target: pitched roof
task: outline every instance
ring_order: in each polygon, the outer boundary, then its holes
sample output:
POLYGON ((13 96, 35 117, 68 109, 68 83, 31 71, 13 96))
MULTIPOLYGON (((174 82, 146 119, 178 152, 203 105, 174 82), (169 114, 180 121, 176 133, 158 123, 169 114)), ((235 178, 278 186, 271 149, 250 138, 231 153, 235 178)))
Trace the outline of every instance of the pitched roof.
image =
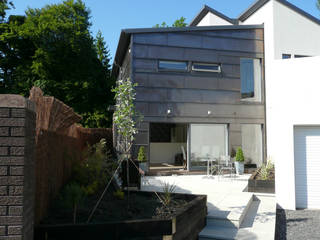
MULTIPOLYGON (((258 0, 255 2, 244 11, 238 18, 239 21, 244 21, 248 18, 263 6, 271 0, 258 0)), ((274 0, 286 6, 297 13, 320 25, 320 20, 301 9, 292 4, 286 0, 274 0)))
POLYGON ((217 16, 234 25, 236 25, 238 24, 238 20, 237 19, 233 19, 228 17, 220 12, 206 5, 204 5, 200 12, 197 15, 191 22, 189 25, 190 26, 196 26, 209 12, 217 16))
MULTIPOLYGON (((210 12, 232 24, 237 25, 240 21, 242 22, 249 18, 252 15, 267 3, 271 0, 257 0, 252 4, 242 13, 241 13, 237 19, 230 18, 223 14, 206 5, 204 5, 204 6, 194 19, 191 21, 190 26, 195 26, 210 12)), ((292 10, 299 14, 320 25, 320 20, 301 9, 292 4, 286 0, 274 0, 286 6, 292 10)))

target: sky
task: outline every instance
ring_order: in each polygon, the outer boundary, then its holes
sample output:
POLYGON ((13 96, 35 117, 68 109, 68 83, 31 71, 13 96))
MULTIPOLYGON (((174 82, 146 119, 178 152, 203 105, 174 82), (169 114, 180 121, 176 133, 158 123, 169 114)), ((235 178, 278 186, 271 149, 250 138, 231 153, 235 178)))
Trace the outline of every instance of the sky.
MULTIPOLYGON (((229 17, 234 18, 238 16, 256 0, 82 0, 91 11, 92 33, 95 36, 98 30, 101 30, 110 51, 112 60, 115 54, 121 30, 128 28, 144 28, 151 27, 159 23, 165 22, 169 25, 182 16, 186 18, 186 22, 189 24, 205 4, 221 12, 229 17)), ((8 14, 23 14, 28 7, 33 8, 40 8, 48 4, 60 3, 63 0, 13 0, 16 9, 10 10, 8 14)), ((293 4, 314 16, 320 19, 320 12, 316 7, 316 0, 288 0, 293 4)))

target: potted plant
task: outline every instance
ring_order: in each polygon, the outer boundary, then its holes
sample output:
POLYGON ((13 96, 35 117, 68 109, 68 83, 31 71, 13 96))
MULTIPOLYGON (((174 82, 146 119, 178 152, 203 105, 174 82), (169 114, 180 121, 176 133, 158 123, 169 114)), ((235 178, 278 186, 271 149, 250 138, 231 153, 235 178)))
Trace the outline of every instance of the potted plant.
POLYGON ((147 159, 145 151, 145 147, 141 146, 139 149, 138 156, 139 168, 145 172, 149 171, 148 170, 148 166, 147 159))
POLYGON ((237 150, 235 159, 235 163, 236 173, 240 175, 242 175, 244 172, 244 159, 243 150, 239 147, 237 150))

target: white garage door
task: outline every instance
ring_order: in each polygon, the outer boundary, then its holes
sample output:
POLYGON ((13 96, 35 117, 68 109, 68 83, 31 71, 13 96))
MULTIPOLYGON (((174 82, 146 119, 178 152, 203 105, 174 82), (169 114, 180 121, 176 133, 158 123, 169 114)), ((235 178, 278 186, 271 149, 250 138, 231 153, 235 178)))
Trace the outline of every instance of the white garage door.
POLYGON ((296 208, 320 208, 320 127, 295 127, 294 132, 294 143, 295 165, 295 178, 296 200, 296 208))

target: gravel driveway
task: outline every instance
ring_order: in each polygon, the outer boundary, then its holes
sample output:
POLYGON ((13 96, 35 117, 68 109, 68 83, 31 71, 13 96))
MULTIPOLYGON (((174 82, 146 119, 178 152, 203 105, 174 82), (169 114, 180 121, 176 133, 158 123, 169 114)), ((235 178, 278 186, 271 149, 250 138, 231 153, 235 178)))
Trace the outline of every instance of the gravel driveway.
POLYGON ((276 229, 275 240, 284 240, 286 239, 291 240, 313 240, 320 239, 320 210, 299 210, 295 211, 289 210, 283 210, 277 209, 276 225, 276 229))

